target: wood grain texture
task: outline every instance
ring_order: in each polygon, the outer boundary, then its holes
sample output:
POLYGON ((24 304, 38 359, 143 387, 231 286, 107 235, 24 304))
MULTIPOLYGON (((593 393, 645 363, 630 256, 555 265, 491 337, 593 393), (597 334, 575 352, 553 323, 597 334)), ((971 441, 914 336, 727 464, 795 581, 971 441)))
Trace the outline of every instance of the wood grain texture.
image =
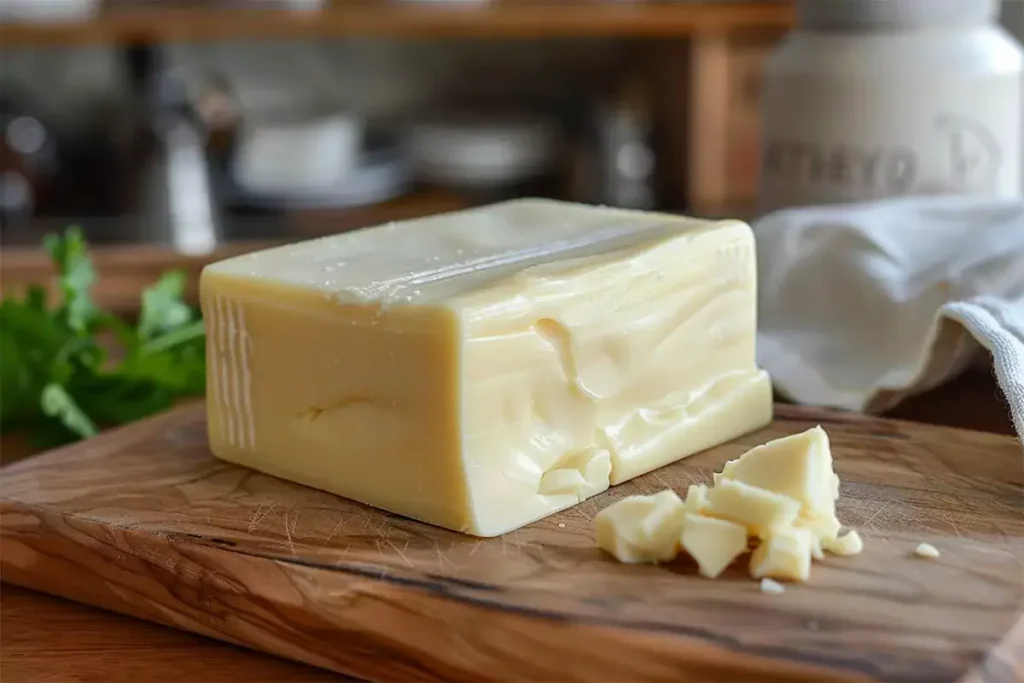
POLYGON ((985 673, 985 680, 1017 680, 1024 651, 1018 611, 1024 594, 1024 484, 1019 447, 1006 437, 783 407, 775 423, 765 430, 675 464, 503 538, 481 541, 389 515, 335 497, 218 462, 206 452, 202 408, 192 406, 2 470, 0 565, 5 580, 373 680, 445 680, 511 678, 542 680, 948 680, 985 673), (713 470, 751 445, 821 422, 832 435, 838 470, 844 481, 841 518, 864 533, 868 548, 862 556, 818 563, 810 585, 793 587, 782 596, 763 596, 739 566, 715 583, 698 578, 688 561, 662 567, 618 565, 594 548, 589 526, 596 511, 618 497, 708 480, 713 470), (920 541, 931 541, 944 552, 938 561, 915 560, 909 553, 920 541))
POLYGON ((486 38, 625 37, 681 37, 701 32, 773 27, 785 28, 793 23, 793 11, 790 1, 684 2, 581 0, 491 0, 481 4, 405 2, 401 0, 326 0, 322 10, 294 11, 254 3, 248 7, 233 3, 187 0, 155 3, 144 0, 107 0, 97 17, 84 21, 53 21, 28 24, 0 24, 0 43, 9 47, 127 41, 199 41, 265 38, 369 37, 408 38, 486 38))
POLYGON ((317 683, 353 680, 331 672, 265 655, 178 630, 141 622, 136 619, 31 591, 4 583, 0 589, 0 661, 4 683, 206 683, 317 683))
MULTIPOLYGON (((0 589, 0 662, 5 683, 179 683, 183 680, 207 683, 288 683, 349 680, 341 675, 249 651, 224 643, 3 583, 0 589), (69 639, 68 634, 81 634, 69 639)), ((1012 433, 1005 400, 997 391, 990 369, 978 370, 912 399, 895 411, 907 419, 1007 434, 1012 433)), ((0 462, 7 463, 32 450, 5 435, 0 436, 0 462)), ((984 683, 985 671, 978 668, 966 681, 984 683)), ((1024 634, 1006 637, 1007 647, 1020 642, 1024 634)), ((1016 628, 1024 628, 1024 620, 1016 628)))

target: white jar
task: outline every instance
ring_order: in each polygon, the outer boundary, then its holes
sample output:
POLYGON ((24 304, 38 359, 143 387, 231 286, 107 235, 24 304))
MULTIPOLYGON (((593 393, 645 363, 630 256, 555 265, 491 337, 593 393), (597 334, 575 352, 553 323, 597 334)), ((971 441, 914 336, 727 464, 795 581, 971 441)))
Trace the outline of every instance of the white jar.
POLYGON ((999 0, 797 0, 798 25, 775 50, 766 66, 763 90, 763 153, 760 189, 762 210, 791 206, 864 200, 901 195, 952 193, 1015 196, 1021 194, 1022 94, 1024 55, 1020 43, 998 25, 999 0))

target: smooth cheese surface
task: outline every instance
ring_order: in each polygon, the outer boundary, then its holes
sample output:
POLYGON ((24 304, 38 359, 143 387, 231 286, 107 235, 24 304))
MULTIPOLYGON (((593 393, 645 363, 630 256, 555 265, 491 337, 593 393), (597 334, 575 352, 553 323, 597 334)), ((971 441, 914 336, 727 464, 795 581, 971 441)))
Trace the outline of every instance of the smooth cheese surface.
POLYGON ((211 449, 219 457, 440 526, 484 536, 498 535, 570 506, 613 485, 767 424, 771 417, 771 385, 754 360, 756 281, 753 237, 748 226, 736 221, 714 222, 540 200, 518 200, 484 208, 388 225, 240 256, 208 266, 201 277, 201 301, 208 328, 208 405, 211 449))
MULTIPOLYGON (((457 308, 466 302, 452 301, 460 295, 472 295, 478 305, 490 300, 503 308, 516 308, 516 302, 502 301, 502 292, 488 286, 512 276, 551 276, 603 264, 614 270, 637 270, 641 263, 623 260, 632 251, 641 256, 659 243, 669 244, 685 233, 685 241, 700 240, 709 233, 725 240, 711 268, 725 260, 741 260, 733 274, 742 278, 743 268, 753 268, 751 244, 749 227, 739 221, 708 221, 669 215, 599 207, 548 200, 528 199, 394 223, 240 255, 209 266, 209 272, 324 294, 338 302, 390 305, 435 303, 457 308)), ((505 282, 506 288, 516 289, 516 282, 505 282)))

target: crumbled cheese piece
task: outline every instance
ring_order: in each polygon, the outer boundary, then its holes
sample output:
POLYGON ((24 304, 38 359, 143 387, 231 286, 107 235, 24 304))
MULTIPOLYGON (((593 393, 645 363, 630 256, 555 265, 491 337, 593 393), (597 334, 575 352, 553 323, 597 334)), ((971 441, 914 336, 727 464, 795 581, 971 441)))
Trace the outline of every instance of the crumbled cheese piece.
POLYGON ((775 529, 783 528, 793 525, 800 511, 800 503, 795 499, 738 481, 723 478, 718 485, 708 491, 705 514, 745 525, 752 535, 765 538, 775 529))
POLYGON ((807 529, 793 527, 778 530, 761 543, 751 556, 749 569, 752 578, 761 578, 768 577, 778 579, 804 582, 808 580, 810 573, 814 540, 812 533, 807 529))
MULTIPOLYGON (((625 562, 662 562, 682 551, 694 558, 703 577, 716 578, 734 561, 753 547, 749 563, 750 577, 761 580, 761 591, 776 594, 786 590, 778 581, 808 581, 813 560, 822 560, 826 551, 839 556, 852 556, 863 552, 863 540, 855 529, 839 536, 841 525, 835 512, 841 484, 834 470, 828 435, 819 425, 802 433, 770 441, 725 464, 721 472, 713 475, 713 485, 698 484, 690 485, 684 502, 670 489, 654 496, 633 496, 602 510, 597 519, 598 545, 625 562), (667 536, 677 529, 680 534, 674 543, 667 536)), ((938 550, 923 542, 915 552, 922 557, 938 557, 938 550)))
POLYGON ((799 525, 813 530, 823 543, 835 538, 841 526, 836 515, 836 501, 839 495, 839 480, 833 469, 833 462, 828 435, 820 425, 800 433, 773 440, 749 450, 738 458, 725 464, 721 473, 716 479, 716 485, 725 480, 734 480, 797 500, 800 504, 799 525))
POLYGON ((841 556, 852 556, 861 553, 863 549, 863 542, 859 534, 856 530, 850 530, 845 534, 834 539, 829 540, 823 543, 824 549, 833 554, 841 556))
POLYGON ((653 495, 640 495, 627 497, 600 511, 595 519, 595 534, 598 547, 615 556, 622 563, 666 562, 676 558, 685 512, 682 501, 672 490, 665 490, 653 495))
POLYGON ((687 514, 684 519, 680 542, 680 547, 697 562, 701 575, 714 579, 738 557, 748 550, 748 533, 744 526, 725 520, 691 514, 687 514))
POLYGON ((707 497, 708 487, 704 484, 693 484, 688 487, 688 491, 684 503, 687 513, 694 514, 702 514, 707 505, 707 497))
POLYGON ((811 538, 811 555, 814 560, 820 561, 825 559, 825 555, 823 547, 822 540, 816 535, 812 533, 811 538))

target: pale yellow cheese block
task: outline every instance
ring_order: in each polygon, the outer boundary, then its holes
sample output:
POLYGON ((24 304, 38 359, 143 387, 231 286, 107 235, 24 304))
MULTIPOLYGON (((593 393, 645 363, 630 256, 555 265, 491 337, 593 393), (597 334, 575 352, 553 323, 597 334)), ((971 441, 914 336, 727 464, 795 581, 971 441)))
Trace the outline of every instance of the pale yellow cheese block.
POLYGON ((430 523, 481 536, 498 535, 575 504, 614 485, 760 427, 772 419, 769 377, 755 366, 755 263, 753 234, 742 221, 715 222, 539 200, 519 200, 473 210, 398 223, 244 255, 208 266, 201 277, 201 302, 208 329, 208 407, 210 448, 218 457, 430 523))

